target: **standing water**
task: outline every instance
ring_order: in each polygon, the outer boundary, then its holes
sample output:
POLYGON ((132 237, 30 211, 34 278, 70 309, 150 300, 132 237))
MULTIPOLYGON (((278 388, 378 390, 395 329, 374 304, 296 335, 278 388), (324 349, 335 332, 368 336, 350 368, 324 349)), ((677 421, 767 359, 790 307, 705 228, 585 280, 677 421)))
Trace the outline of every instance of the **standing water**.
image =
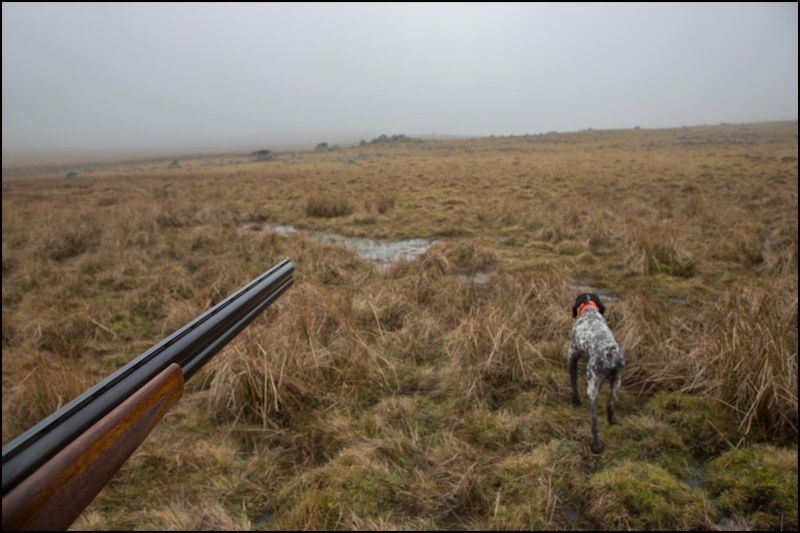
MULTIPOLYGON (((394 241, 347 237, 333 233, 309 231, 301 231, 293 226, 264 223, 262 227, 264 231, 277 233, 281 235, 288 235, 296 233, 302 233, 315 242, 341 246, 352 251, 364 259, 378 264, 380 268, 387 268, 392 262, 401 261, 410 261, 416 259, 438 241, 423 239, 414 239, 394 241)), ((246 225, 239 230, 244 231, 253 227, 252 225, 246 225)))

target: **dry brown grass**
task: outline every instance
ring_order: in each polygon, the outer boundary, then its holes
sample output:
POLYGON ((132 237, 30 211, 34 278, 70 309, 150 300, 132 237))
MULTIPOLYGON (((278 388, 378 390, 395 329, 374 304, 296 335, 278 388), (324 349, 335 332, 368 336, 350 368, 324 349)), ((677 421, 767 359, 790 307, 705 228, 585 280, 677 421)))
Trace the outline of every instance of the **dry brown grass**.
MULTIPOLYGON (((183 162, 179 170, 157 161, 81 169, 86 178, 67 181, 54 169, 4 174, 2 203, 3 349, 3 438, 5 442, 287 255, 295 264, 295 286, 251 325, 188 385, 185 396, 75 525, 90 529, 489 529, 720 528, 718 509, 748 513, 746 504, 727 503, 736 486, 722 475, 711 488, 703 483, 706 462, 763 441, 797 453, 797 124, 781 123, 666 130, 593 131, 525 137, 410 143, 250 163, 245 156, 183 162), (588 287, 606 296, 607 318, 628 360, 618 404, 619 425, 609 428, 604 456, 590 453, 588 412, 570 407, 566 355, 573 297, 588 287), (264 222, 375 239, 434 238, 438 241, 422 257, 381 270, 346 249, 314 241, 306 235, 259 231, 264 222), (725 141, 731 135, 748 139, 744 145, 725 141), (687 493, 687 477, 702 486, 687 493), (652 483, 671 491, 649 491, 652 483)), ((781 516, 732 515, 734 523, 780 525, 781 516)))
POLYGON ((306 215, 310 217, 327 218, 346 216, 353 212, 353 207, 349 199, 342 195, 335 195, 316 193, 309 197, 306 203, 305 210, 306 215))
POLYGON ((763 433, 762 438, 796 441, 798 417, 797 350, 797 279, 781 279, 774 285, 766 288, 742 287, 726 292, 709 313, 705 334, 695 355, 699 363, 699 371, 691 385, 718 398, 737 412, 743 434, 752 431, 763 433))

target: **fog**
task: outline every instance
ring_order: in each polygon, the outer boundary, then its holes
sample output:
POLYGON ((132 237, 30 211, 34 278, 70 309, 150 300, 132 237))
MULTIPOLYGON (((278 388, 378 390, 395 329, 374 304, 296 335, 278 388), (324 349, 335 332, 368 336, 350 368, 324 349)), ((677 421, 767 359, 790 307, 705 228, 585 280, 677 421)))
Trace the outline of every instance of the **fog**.
POLYGON ((688 125, 798 119, 798 4, 272 4, 2 4, 2 152, 22 150, 130 150, 272 148, 294 143, 355 142, 382 134, 486 136, 594 129, 678 127, 688 125))

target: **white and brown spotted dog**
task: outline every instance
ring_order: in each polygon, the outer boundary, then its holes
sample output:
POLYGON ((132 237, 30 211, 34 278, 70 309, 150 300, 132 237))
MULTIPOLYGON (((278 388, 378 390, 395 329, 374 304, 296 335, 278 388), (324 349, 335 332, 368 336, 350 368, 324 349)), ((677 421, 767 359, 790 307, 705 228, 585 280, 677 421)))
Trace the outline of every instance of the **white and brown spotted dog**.
POLYGON ((620 386, 625 363, 622 352, 604 318, 605 307, 597 295, 588 292, 578 295, 572 310, 573 318, 577 318, 572 330, 569 349, 569 365, 573 406, 581 406, 577 385, 578 359, 587 360, 587 393, 591 408, 592 430, 592 441, 591 448, 593 452, 599 453, 604 449, 598 434, 597 405, 601 385, 608 379, 611 383, 611 392, 607 408, 607 416, 609 424, 615 423, 614 405, 616 393, 620 386))

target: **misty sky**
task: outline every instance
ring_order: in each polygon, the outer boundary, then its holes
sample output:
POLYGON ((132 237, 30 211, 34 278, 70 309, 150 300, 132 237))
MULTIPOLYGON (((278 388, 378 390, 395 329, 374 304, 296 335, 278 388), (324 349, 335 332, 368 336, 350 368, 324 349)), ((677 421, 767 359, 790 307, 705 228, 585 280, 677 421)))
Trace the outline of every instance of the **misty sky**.
POLYGON ((270 147, 282 143, 335 141, 340 138, 371 138, 380 134, 507 135, 588 129, 677 127, 687 125, 798 119, 798 4, 329 4, 4 4, 2 8, 2 150, 58 150, 270 147))

